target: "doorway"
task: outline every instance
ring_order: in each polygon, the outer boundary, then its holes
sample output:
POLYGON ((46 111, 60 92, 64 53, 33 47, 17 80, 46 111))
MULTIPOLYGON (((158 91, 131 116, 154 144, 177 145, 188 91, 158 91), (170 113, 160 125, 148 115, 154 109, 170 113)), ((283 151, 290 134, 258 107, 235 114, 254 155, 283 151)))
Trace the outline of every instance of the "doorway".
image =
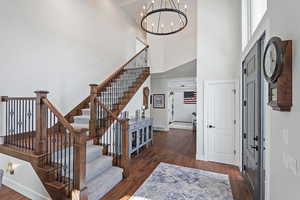
POLYGON ((243 133, 243 150, 242 154, 243 160, 243 175, 245 176, 246 180, 249 185, 255 200, 264 200, 265 173, 264 156, 264 140, 265 142, 264 133, 264 97, 264 85, 262 73, 262 55, 264 47, 264 42, 265 36, 263 36, 253 47, 248 54, 243 62, 243 89, 242 87, 243 95, 243 123, 242 127, 243 133))
POLYGON ((237 162, 238 149, 237 146, 238 142, 236 139, 236 98, 236 81, 206 81, 204 87, 204 125, 205 123, 204 132, 204 148, 206 160, 211 161, 229 164, 236 164, 237 162))

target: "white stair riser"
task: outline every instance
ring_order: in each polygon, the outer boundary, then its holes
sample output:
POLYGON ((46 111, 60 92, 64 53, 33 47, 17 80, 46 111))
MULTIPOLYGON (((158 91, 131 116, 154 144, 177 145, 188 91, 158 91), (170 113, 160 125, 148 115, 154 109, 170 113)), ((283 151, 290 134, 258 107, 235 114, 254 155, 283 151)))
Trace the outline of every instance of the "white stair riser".
POLYGON ((90 109, 83 109, 82 112, 82 114, 86 116, 90 116, 90 109))
POLYGON ((78 116, 74 118, 74 123, 79 124, 89 124, 90 119, 85 116, 78 116))

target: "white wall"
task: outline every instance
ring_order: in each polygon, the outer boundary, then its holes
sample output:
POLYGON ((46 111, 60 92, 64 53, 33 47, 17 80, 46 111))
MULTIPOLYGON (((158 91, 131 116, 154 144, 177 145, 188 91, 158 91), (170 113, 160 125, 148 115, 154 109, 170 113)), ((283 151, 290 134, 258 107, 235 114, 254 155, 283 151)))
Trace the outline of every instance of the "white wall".
POLYGON ((203 144, 203 132, 204 104, 203 106, 204 98, 203 93, 204 95, 203 80, 233 80, 238 79, 238 74, 240 65, 241 47, 241 0, 198 0, 197 3, 197 102, 198 100, 197 109, 197 159, 204 159, 203 151, 204 153, 203 144))
POLYGON ((41 89, 50 91, 50 98, 57 107, 64 113, 68 112, 88 95, 89 91, 88 83, 99 83, 102 81, 135 54, 136 42, 136 36, 142 37, 142 34, 138 31, 136 24, 132 23, 119 7, 110 0, 95 0, 91 1, 71 0, 25 0, 17 0, 13 1, 7 0, 0 1, 0 25, 1 29, 0 36, 0 86, 0 95, 17 96, 34 96, 33 91, 41 89))
POLYGON ((299 77, 300 75, 300 50, 299 52, 300 45, 299 10, 300 2, 291 0, 282 1, 278 0, 268 0, 268 7, 269 9, 267 17, 270 21, 269 34, 267 38, 274 36, 279 36, 285 39, 293 40, 294 49, 293 60, 293 104, 292 111, 289 113, 271 111, 270 118, 271 131, 270 136, 270 199, 275 200, 285 199, 290 200, 300 197, 300 192, 299 188, 300 184, 300 158, 299 143, 300 139, 298 122, 299 124, 300 110, 300 87, 299 89, 300 81, 299 77), (293 174, 292 171, 284 167, 283 157, 283 153, 287 154, 298 161, 298 171, 297 175, 293 174), (288 131, 288 144, 285 144, 283 138, 283 132, 288 131))
POLYGON ((165 109, 154 109, 153 107, 153 103, 151 106, 151 117, 153 117, 153 129, 156 130, 160 130, 167 131, 169 130, 169 126, 168 109, 169 103, 168 99, 169 95, 168 83, 168 79, 151 79, 151 94, 165 94, 165 109))
POLYGON ((48 193, 44 187, 38 176, 35 172, 30 163, 24 161, 19 159, 2 154, 0 154, 0 169, 2 169, 5 171, 3 180, 3 184, 8 186, 9 187, 22 194, 30 199, 38 200, 42 200, 51 199, 48 193), (9 174, 11 173, 6 172, 7 166, 9 162, 13 163, 14 166, 16 166, 14 175, 9 174))
POLYGON ((187 2, 188 8, 188 24, 186 28, 182 31, 176 34, 171 35, 167 36, 158 36, 147 34, 147 41, 151 48, 149 54, 151 69, 152 73, 161 73, 189 62, 196 59, 196 43, 197 37, 196 33, 197 29, 196 17, 197 9, 196 4, 197 0, 190 0, 187 2))

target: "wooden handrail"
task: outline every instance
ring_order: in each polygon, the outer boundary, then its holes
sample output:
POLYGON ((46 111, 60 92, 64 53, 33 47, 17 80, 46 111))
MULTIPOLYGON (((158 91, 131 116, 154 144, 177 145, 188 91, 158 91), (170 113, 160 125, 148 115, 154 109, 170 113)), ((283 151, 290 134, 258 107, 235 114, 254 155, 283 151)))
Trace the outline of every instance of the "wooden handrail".
POLYGON ((148 48, 150 47, 148 46, 146 46, 141 50, 128 61, 123 65, 116 71, 112 74, 103 82, 99 85, 97 87, 97 91, 100 91, 110 83, 119 73, 123 71, 125 67, 137 57, 144 51, 148 48))
POLYGON ((118 121, 122 121, 122 119, 118 118, 110 109, 97 98, 95 100, 97 104, 98 104, 102 107, 103 107, 105 111, 111 115, 114 119, 118 121))
POLYGON ((71 133, 77 133, 79 132, 75 130, 72 126, 65 118, 54 106, 47 98, 43 98, 42 100, 44 104, 48 105, 47 106, 53 113, 58 119, 61 124, 71 133))
POLYGON ((5 102, 11 100, 36 100, 36 97, 15 97, 1 96, 0 100, 1 102, 5 102))
MULTIPOLYGON (((97 91, 101 91, 104 88, 115 78, 122 72, 127 65, 144 51, 148 48, 149 48, 149 45, 147 45, 135 55, 128 61, 123 65, 116 71, 114 72, 106 79, 99 85, 97 87, 97 91)), ((80 110, 82 109, 90 103, 90 95, 87 97, 79 104, 74 108, 66 115, 65 116, 65 120, 66 118, 69 122, 71 120, 72 116, 76 115, 79 111, 80 110)))

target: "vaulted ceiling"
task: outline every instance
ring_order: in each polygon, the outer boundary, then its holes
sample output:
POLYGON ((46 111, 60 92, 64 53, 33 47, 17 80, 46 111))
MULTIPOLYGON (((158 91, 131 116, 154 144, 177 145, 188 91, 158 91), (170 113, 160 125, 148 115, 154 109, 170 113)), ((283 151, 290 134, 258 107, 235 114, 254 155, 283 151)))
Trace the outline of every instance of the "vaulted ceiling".
POLYGON ((149 0, 113 0, 120 6, 135 22, 139 23, 139 15, 141 11, 143 5, 144 5, 151 1, 149 0))

